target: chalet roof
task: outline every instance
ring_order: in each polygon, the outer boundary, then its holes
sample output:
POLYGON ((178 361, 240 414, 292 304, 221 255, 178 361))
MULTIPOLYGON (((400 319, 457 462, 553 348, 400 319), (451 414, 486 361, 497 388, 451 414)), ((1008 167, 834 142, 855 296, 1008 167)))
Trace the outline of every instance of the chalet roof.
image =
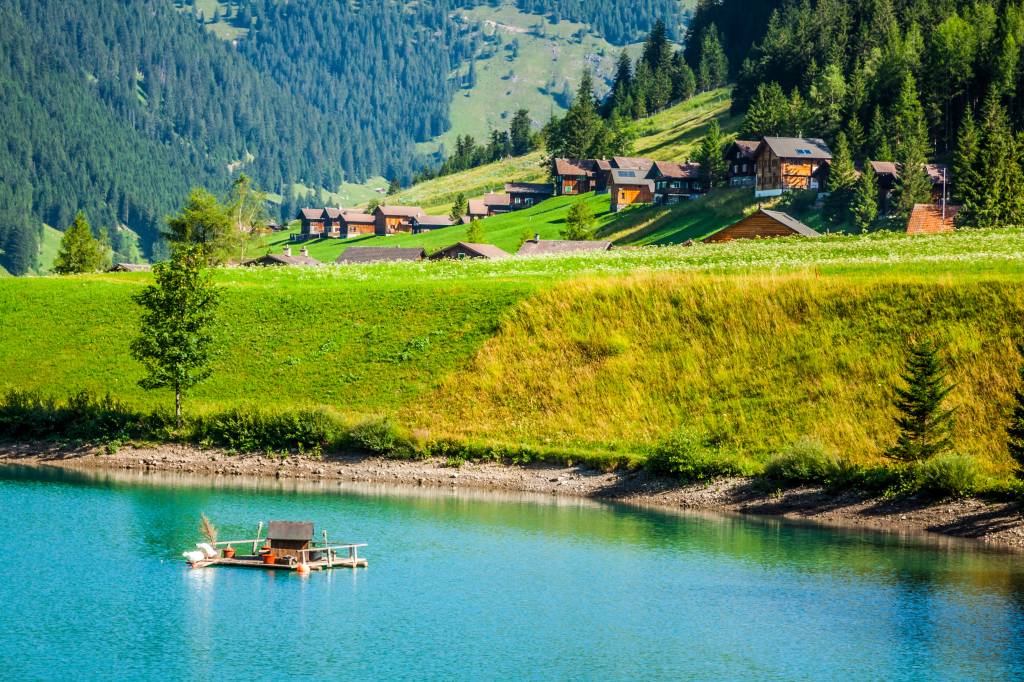
POLYGON ((583 160, 563 159, 559 158, 554 160, 555 168, 555 174, 559 176, 576 176, 593 177, 597 163, 593 160, 583 160))
POLYGON ((761 144, 770 148, 775 155, 781 158, 808 160, 830 160, 833 155, 823 139, 817 138, 765 137, 761 144))
POLYGON ((110 269, 111 272, 144 272, 149 271, 153 268, 150 264, 144 263, 126 263, 122 262, 113 265, 110 269))
POLYGON ((293 255, 282 253, 275 253, 273 254, 268 254, 246 262, 245 266, 274 266, 278 265, 289 266, 318 266, 323 264, 321 262, 307 255, 293 255))
POLYGON ((681 163, 673 162, 655 161, 653 169, 660 177, 672 179, 688 179, 700 177, 701 167, 700 163, 681 163))
POLYGON ((347 223, 366 224, 371 224, 375 222, 374 216, 366 213, 346 211, 342 213, 342 220, 347 223))
POLYGON ((376 211, 387 217, 407 217, 411 218, 426 215, 422 208, 415 206, 404 206, 382 205, 377 207, 376 211))
POLYGON ((476 216, 482 216, 488 214, 488 207, 485 199, 471 199, 468 203, 467 215, 476 216))
POLYGON ((438 259, 448 257, 447 254, 457 249, 473 253, 476 257, 488 259, 498 259, 510 257, 510 254, 496 246, 489 244, 458 242, 435 253, 431 258, 438 259))
POLYGON ((645 158, 616 156, 611 158, 612 168, 623 169, 629 169, 638 170, 646 172, 653 166, 654 161, 645 158))
POLYGON ((314 524, 310 522, 270 521, 268 525, 267 538, 271 540, 298 541, 312 541, 314 532, 314 524))
POLYGON ((340 217, 344 212, 343 208, 337 207, 328 207, 323 209, 325 216, 330 219, 336 219, 340 217))
MULTIPOLYGON (((950 181, 949 167, 945 164, 927 163, 923 168, 934 186, 943 183, 943 175, 945 171, 946 181, 950 181)), ((869 163, 875 174, 882 176, 890 176, 894 180, 898 180, 900 176, 899 168, 895 162, 887 161, 870 161, 869 163)))
POLYGON ((420 261, 426 256, 424 249, 411 247, 402 248, 398 247, 349 247, 336 259, 336 263, 342 264, 365 263, 392 261, 420 261))
POLYGON ((581 241, 559 240, 544 240, 532 239, 524 242, 518 251, 518 255, 531 256, 598 251, 608 251, 613 245, 608 241, 581 241))
POLYGON ((612 169, 612 165, 610 161, 603 159, 599 159, 595 161, 597 169, 603 171, 609 171, 612 169))
POLYGON ((764 209, 759 209, 759 212, 785 226, 797 234, 808 237, 818 237, 822 235, 793 217, 783 212, 764 209))
POLYGON ((648 179, 644 171, 633 169, 626 169, 616 168, 611 171, 611 183, 618 186, 648 187, 652 192, 654 188, 654 184, 653 180, 648 179))
POLYGON ((511 205, 511 198, 508 194, 496 193, 490 193, 485 196, 484 201, 487 206, 500 208, 501 207, 507 207, 511 205))
POLYGON ((907 234, 935 234, 955 231, 954 220, 962 207, 958 205, 946 205, 945 210, 946 217, 943 221, 943 210, 941 205, 933 204, 915 204, 909 218, 906 230, 907 234))
POLYGON ((547 195, 549 196, 554 194, 554 190, 551 185, 544 183, 505 183, 505 192, 509 194, 530 194, 547 195))
POLYGON ((735 150, 738 158, 753 159, 760 144, 760 141, 740 140, 735 140, 728 150, 729 153, 735 150))
POLYGON ((434 227, 446 227, 454 224, 449 216, 424 215, 414 218, 415 225, 434 227))
POLYGON ((321 208, 301 208, 298 217, 305 220, 319 220, 323 219, 324 210, 321 208))

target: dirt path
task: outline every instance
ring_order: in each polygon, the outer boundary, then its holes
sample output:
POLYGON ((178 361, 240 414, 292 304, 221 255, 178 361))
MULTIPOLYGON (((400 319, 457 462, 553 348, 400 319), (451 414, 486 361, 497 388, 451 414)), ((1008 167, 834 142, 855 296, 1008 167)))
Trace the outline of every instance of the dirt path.
POLYGON ((443 460, 410 461, 349 457, 322 461, 293 456, 285 458, 233 454, 173 445, 124 448, 110 455, 99 449, 67 449, 35 444, 0 445, 0 463, 42 465, 79 469, 169 473, 365 483, 385 483, 530 493, 572 497, 585 497, 667 509, 681 509, 781 516, 835 526, 866 528, 902 533, 932 533, 979 540, 997 546, 1024 550, 1024 516, 1019 503, 991 503, 975 499, 937 502, 917 499, 878 500, 851 493, 836 496, 814 487, 771 492, 750 479, 727 479, 705 484, 683 486, 642 472, 606 473, 582 468, 540 465, 518 466, 467 463, 458 468, 446 466, 443 460))

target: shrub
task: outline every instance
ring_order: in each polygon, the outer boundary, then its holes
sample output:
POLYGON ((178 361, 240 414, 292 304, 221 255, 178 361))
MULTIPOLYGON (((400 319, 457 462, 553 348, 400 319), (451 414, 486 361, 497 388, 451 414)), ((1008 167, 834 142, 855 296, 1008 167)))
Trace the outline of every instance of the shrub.
POLYGON ((976 460, 972 457, 962 454, 948 453, 934 456, 914 466, 914 477, 916 486, 920 491, 942 496, 961 497, 969 496, 980 490, 984 475, 976 460))
POLYGON ((818 483, 827 484, 835 482, 841 477, 845 468, 837 457, 825 451, 822 445, 816 441, 804 439, 795 444, 785 452, 771 459, 765 469, 765 476, 773 480, 792 483, 818 483))
POLYGON ((417 453, 412 441, 390 417, 378 417, 364 421, 349 430, 343 441, 343 445, 352 449, 364 452, 402 459, 414 458, 417 453))
POLYGON ((0 401, 0 437, 12 439, 65 439, 86 441, 126 439, 145 434, 144 415, 132 410, 123 403, 108 395, 98 398, 86 392, 75 394, 63 402, 31 392, 12 390, 5 394, 0 401))
POLYGON ((194 420, 191 432, 191 439, 201 443, 219 446, 242 452, 305 450, 320 450, 330 447, 337 439, 341 429, 338 423, 329 415, 321 411, 310 410, 271 415, 255 409, 235 408, 228 411, 205 416, 194 420))
POLYGON ((730 476, 751 476, 760 472, 758 463, 734 451, 709 445, 706 441, 685 430, 679 430, 655 447, 647 462, 647 467, 655 473, 677 477, 687 481, 701 481, 730 476))

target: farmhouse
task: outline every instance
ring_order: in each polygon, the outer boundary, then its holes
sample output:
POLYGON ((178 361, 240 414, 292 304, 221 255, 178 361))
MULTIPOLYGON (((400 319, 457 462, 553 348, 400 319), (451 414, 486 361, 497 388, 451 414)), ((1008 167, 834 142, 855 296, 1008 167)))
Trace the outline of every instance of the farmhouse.
POLYGON ((489 207, 484 199, 472 199, 468 201, 466 216, 464 216, 464 222, 468 222, 477 219, 482 219, 491 215, 489 207))
POLYGON ((413 218, 413 234, 418 234, 434 230, 452 226, 453 223, 449 216, 442 216, 425 215, 413 218))
POLYGON ((702 177, 702 166, 697 163, 682 163, 655 161, 647 177, 654 182, 654 189, 653 202, 657 204, 675 204, 684 199, 696 199, 707 192, 707 186, 702 177))
POLYGON ((726 172, 730 187, 754 187, 756 180, 756 153, 760 143, 756 141, 736 140, 726 149, 725 158, 727 168, 726 172))
POLYGON ((755 154, 756 171, 755 196, 760 197, 778 196, 787 191, 824 190, 823 172, 827 172, 828 164, 832 158, 832 154, 823 140, 815 138, 794 138, 766 137, 760 143, 755 154))
POLYGON ((423 260, 426 256, 425 250, 420 248, 375 247, 348 247, 334 262, 340 264, 350 264, 401 261, 409 261, 413 262, 423 260))
POLYGON ((375 235, 384 236, 400 233, 413 233, 413 219, 427 214, 420 208, 413 206, 393 206, 381 205, 374 210, 375 224, 375 235))
POLYGON ((324 228, 324 209, 312 208, 304 208, 299 211, 297 217, 300 222, 300 230, 298 239, 303 240, 319 238, 323 234, 324 228))
POLYGON ((611 166, 610 162, 604 160, 586 159, 581 160, 565 159, 554 159, 552 176, 554 180, 557 195, 577 195, 593 191, 598 192, 603 192, 607 190, 607 181, 611 166))
POLYGON ((375 218, 373 215, 353 210, 354 211, 343 211, 341 217, 342 233, 350 238, 355 236, 370 235, 375 234, 375 218))
POLYGON ((461 260, 469 258, 496 259, 500 259, 510 257, 508 253, 496 246, 489 244, 484 244, 460 242, 445 248, 430 256, 431 260, 451 259, 456 260, 461 260))
POLYGON ((560 240, 541 240, 538 233, 534 238, 524 242, 516 254, 524 256, 557 255, 585 252, 598 252, 609 251, 612 247, 612 243, 608 241, 582 241, 560 240))
POLYGON ((505 185, 505 191, 509 198, 510 209, 514 211, 528 208, 550 198, 554 195, 554 191, 550 184, 532 183, 509 183, 505 185))
POLYGON ((495 193, 490 193, 484 196, 484 202, 488 211, 488 215, 496 215, 510 212, 512 210, 511 203, 511 198, 509 194, 495 193))
POLYGON ((321 262, 309 256, 307 248, 303 247, 298 256, 292 255, 291 246, 285 247, 284 253, 272 254, 267 254, 261 257, 245 262, 245 266, 320 266, 321 262))
POLYGON ((792 236, 819 237, 819 233, 785 213, 763 209, 759 209, 755 213, 720 231, 708 237, 704 241, 710 243, 720 243, 740 239, 753 239, 792 236))
POLYGON ((908 221, 906 230, 907 234, 935 234, 951 232, 955 230, 955 219, 962 206, 956 205, 915 204, 908 221))
POLYGON ((609 185, 609 189, 611 197, 610 204, 610 211, 615 212, 631 205, 643 203, 652 203, 654 199, 655 184, 653 180, 647 179, 645 171, 630 169, 617 169, 612 169, 609 185))

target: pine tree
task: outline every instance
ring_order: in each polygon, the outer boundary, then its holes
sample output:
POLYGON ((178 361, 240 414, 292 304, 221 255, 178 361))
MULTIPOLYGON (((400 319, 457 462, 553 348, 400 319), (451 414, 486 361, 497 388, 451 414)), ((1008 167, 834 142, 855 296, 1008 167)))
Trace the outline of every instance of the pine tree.
POLYGON ((485 243, 485 237, 484 228, 481 220, 477 219, 471 221, 467 229, 466 241, 469 243, 485 243))
POLYGON ((510 124, 509 132, 509 136, 512 148, 512 154, 516 156, 521 156, 530 152, 532 148, 531 125, 529 113, 528 109, 522 108, 516 112, 510 124))
POLYGON ((73 222, 64 233, 58 253, 53 266, 53 271, 57 274, 76 274, 94 272, 100 269, 103 262, 103 253, 101 245, 94 237, 88 222, 83 212, 79 211, 76 215, 73 222))
POLYGON ((401 186, 400 181, 396 178, 394 178, 389 181, 389 185, 387 191, 387 196, 393 196, 401 191, 401 186))
POLYGON ((880 107, 876 106, 873 113, 872 121, 868 136, 867 145, 867 155, 870 160, 879 161, 892 161, 894 159, 889 142, 889 133, 880 107))
POLYGON ((788 134, 792 136, 801 137, 808 135, 815 117, 813 112, 807 104, 798 88, 794 88, 791 93, 788 105, 788 110, 785 128, 788 134))
POLYGON ((696 76, 698 89, 705 91, 713 89, 725 84, 728 80, 729 74, 728 59, 722 46, 717 28, 713 23, 706 28, 702 39, 700 57, 696 76))
POLYGON ((1018 383, 1014 393, 1014 401, 1007 430, 1009 452, 1018 465, 1017 477, 1024 478, 1024 342, 1018 346, 1018 353, 1021 357, 1022 362, 1019 369, 1018 383))
POLYGON ((951 433, 952 411, 943 408, 943 403, 953 387, 947 384, 947 376, 935 344, 926 339, 911 344, 905 371, 902 376, 906 388, 897 388, 895 405, 899 412, 895 422, 901 431, 895 444, 889 451, 890 456, 905 461, 921 461, 948 450, 952 444, 951 433))
POLYGON ((899 173, 899 178, 895 189, 897 214, 905 217, 909 216, 915 204, 930 202, 932 186, 931 181, 925 169, 927 161, 928 147, 927 128, 915 81, 912 74, 907 72, 899 97, 894 105, 893 120, 894 135, 896 139, 896 162, 899 173))
POLYGON ((458 224, 468 211, 468 205, 466 197, 464 193, 460 192, 457 195, 450 211, 449 216, 453 224, 458 224))
POLYGON ((590 71, 585 69, 576 96, 565 117, 561 121, 555 134, 555 139, 550 141, 549 150, 556 156, 572 158, 602 158, 608 143, 607 129, 597 110, 594 95, 592 77, 590 71))
POLYGON ((834 226, 840 226, 849 222, 851 218, 851 209, 857 177, 856 171, 845 133, 839 132, 834 146, 832 163, 829 174, 829 196, 825 203, 824 212, 827 221, 834 226))
POLYGON ((724 140, 718 120, 713 118, 697 152, 696 159, 700 164, 703 177, 709 188, 717 186, 725 176, 726 164, 723 154, 724 140))
POLYGON ((862 233, 870 229, 878 215, 878 192, 873 172, 866 167, 856 185, 852 203, 850 209, 855 227, 862 233))
POLYGON ((746 113, 741 135, 746 139, 756 140, 766 136, 778 136, 783 133, 785 126, 786 111, 788 104, 786 97, 779 83, 773 83, 759 85, 746 113))
POLYGON ((566 218, 566 228, 560 233, 563 239, 578 241, 593 240, 594 217, 591 208, 585 199, 579 199, 571 207, 566 218))
POLYGON ((955 180, 954 191, 954 199, 964 205, 976 206, 979 196, 978 191, 982 182, 978 169, 978 160, 980 140, 977 128, 971 108, 969 106, 964 114, 958 136, 957 146, 954 154, 953 167, 953 176, 955 180))
POLYGON ((186 392, 210 374, 209 364, 212 358, 213 336, 210 330, 220 298, 209 274, 203 270, 208 255, 201 244, 182 242, 173 247, 171 260, 154 267, 155 283, 146 287, 132 299, 143 308, 140 331, 131 344, 132 355, 146 368, 146 376, 138 383, 145 389, 171 388, 175 394, 175 415, 177 428, 182 426, 182 398, 186 392))

